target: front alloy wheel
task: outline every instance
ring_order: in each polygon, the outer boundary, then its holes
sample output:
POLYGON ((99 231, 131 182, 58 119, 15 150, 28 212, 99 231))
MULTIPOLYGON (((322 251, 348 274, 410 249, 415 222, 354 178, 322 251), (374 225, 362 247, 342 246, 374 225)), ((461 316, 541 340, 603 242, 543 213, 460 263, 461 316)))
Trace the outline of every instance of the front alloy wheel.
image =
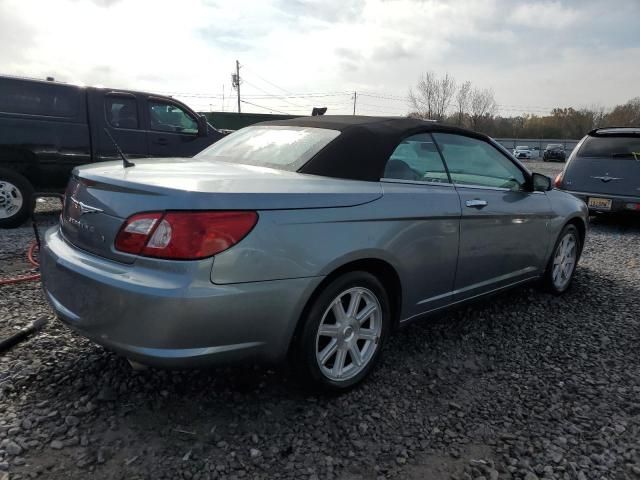
POLYGON ((301 328, 294 341, 293 350, 293 365, 302 379, 324 389, 339 391, 348 389, 361 381, 370 373, 380 356, 380 352, 389 330, 390 318, 389 304, 387 294, 383 286, 377 278, 368 272, 357 271, 347 273, 337 278, 325 287, 313 301, 306 316, 301 319, 301 328))
POLYGON ((553 293, 560 294, 567 290, 571 283, 579 257, 581 248, 580 237, 576 227, 572 224, 565 226, 558 238, 551 258, 549 262, 545 276, 545 282, 549 290, 553 293))

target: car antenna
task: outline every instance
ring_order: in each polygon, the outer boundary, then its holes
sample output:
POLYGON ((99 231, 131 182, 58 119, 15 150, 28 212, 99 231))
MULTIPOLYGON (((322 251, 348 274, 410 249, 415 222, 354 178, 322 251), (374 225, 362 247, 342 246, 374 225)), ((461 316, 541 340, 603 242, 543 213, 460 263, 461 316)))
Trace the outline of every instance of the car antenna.
POLYGON ((128 160, 111 134, 107 128, 105 126, 104 130, 107 135, 108 136, 115 147, 118 154, 119 154, 123 161, 123 167, 126 168, 135 166, 135 163, 132 162, 128 160))

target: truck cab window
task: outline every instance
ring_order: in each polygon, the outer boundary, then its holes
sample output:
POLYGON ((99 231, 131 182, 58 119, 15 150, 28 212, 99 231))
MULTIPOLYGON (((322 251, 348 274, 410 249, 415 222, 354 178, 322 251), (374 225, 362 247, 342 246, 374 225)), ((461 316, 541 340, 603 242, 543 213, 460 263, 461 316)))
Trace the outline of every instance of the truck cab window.
POLYGON ((197 134, 198 130, 198 125, 196 119, 191 115, 181 108, 174 104, 154 100, 149 102, 149 110, 150 126, 151 130, 179 133, 193 134, 197 134))
POLYGON ((136 99, 120 96, 105 96, 105 107, 107 119, 110 125, 116 128, 134 129, 138 129, 139 125, 136 99))

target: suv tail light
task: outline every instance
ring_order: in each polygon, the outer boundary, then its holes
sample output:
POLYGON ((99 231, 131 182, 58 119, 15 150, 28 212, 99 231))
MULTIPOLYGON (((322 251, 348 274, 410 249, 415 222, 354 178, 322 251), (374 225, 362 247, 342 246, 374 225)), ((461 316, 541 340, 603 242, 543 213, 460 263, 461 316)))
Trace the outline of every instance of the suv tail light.
POLYGON ((116 237, 115 248, 120 251, 136 255, 169 259, 192 260, 213 256, 233 246, 245 237, 253 228, 257 222, 258 216, 255 211, 204 211, 202 212, 152 212, 133 215, 126 220, 116 237))

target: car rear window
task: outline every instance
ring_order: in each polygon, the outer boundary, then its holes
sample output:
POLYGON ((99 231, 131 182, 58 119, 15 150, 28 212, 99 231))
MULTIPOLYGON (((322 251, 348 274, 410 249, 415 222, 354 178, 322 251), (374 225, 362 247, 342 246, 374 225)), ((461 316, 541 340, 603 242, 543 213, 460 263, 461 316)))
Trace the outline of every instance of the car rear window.
POLYGON ((604 157, 640 160, 640 136, 627 137, 621 136, 588 136, 585 140, 579 152, 578 156, 583 157, 604 157))
POLYGON ((290 171, 296 171, 317 153, 340 134, 339 131, 327 129, 289 126, 250 126, 237 131, 223 138, 196 156, 197 159, 212 160, 278 169, 290 171))

